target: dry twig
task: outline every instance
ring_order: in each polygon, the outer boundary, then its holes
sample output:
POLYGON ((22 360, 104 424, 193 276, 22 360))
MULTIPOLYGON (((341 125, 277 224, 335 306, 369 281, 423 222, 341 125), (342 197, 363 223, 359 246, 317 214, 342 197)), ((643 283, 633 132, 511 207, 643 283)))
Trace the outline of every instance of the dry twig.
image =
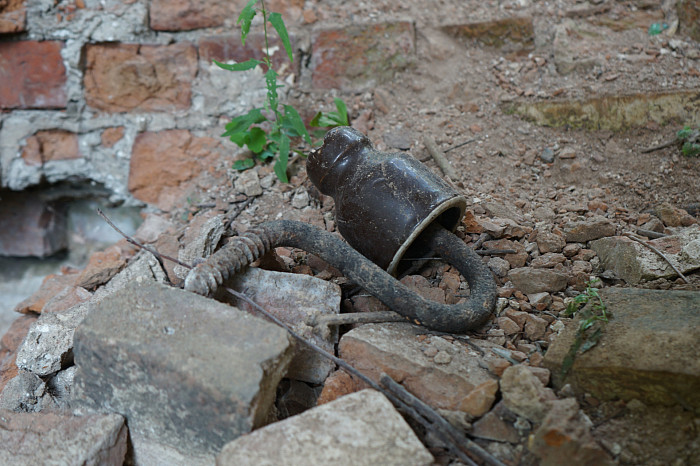
POLYGON ((432 137, 425 135, 423 141, 428 151, 445 175, 453 181, 457 181, 459 178, 457 173, 453 167, 452 167, 442 151, 438 147, 435 141, 432 137))
POLYGON ((653 251, 666 261, 671 267, 685 283, 689 284, 690 283, 686 277, 682 273, 671 261, 668 257, 657 248, 638 238, 634 233, 628 232, 624 232, 623 235, 645 246, 653 251))

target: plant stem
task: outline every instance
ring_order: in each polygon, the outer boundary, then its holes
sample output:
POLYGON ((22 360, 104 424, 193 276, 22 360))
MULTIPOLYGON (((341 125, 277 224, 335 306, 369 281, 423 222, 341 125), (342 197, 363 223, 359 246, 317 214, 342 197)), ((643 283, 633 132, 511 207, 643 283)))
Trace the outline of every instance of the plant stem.
POLYGON ((266 28, 267 21, 267 17, 266 19, 267 12, 264 4, 264 0, 260 0, 261 6, 261 12, 263 19, 264 36, 265 44, 265 60, 268 68, 272 68, 269 50, 268 38, 267 27, 266 28))

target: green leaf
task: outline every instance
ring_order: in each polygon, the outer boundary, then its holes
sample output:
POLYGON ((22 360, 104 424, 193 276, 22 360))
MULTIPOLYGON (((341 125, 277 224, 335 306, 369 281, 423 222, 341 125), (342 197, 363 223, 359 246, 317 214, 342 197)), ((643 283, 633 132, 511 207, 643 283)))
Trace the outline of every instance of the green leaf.
POLYGON ((236 117, 226 125, 226 132, 221 135, 221 137, 230 137, 236 133, 245 132, 251 125, 265 121, 266 119, 261 112, 262 108, 254 108, 246 114, 236 117))
POLYGON ((250 29, 251 24, 256 12, 253 7, 257 2, 259 0, 250 0, 246 5, 241 12, 237 21, 237 24, 241 24, 241 40, 243 45, 245 45, 245 41, 250 29))
POLYGON ((247 159, 238 160, 234 162, 233 167, 235 169, 241 171, 246 170, 251 168, 255 165, 255 161, 251 158, 245 158, 247 159))
POLYGON ((341 126, 349 126, 348 118, 347 109, 346 105, 342 99, 336 97, 334 100, 336 107, 338 111, 338 115, 340 118, 339 122, 341 126))
POLYGON ((263 149, 267 141, 266 133, 262 129, 257 127, 250 128, 248 139, 246 143, 249 149, 256 154, 262 152, 263 149))
POLYGON ((243 147, 247 142, 249 138, 249 132, 247 131, 242 131, 244 132, 239 132, 231 134, 229 137, 230 140, 240 147, 243 147))
POLYGON ((284 22, 280 13, 273 12, 269 16, 268 20, 273 26, 277 32, 281 40, 289 58, 290 62, 293 62, 293 55, 291 46, 288 34, 284 22))
POLYGON ((223 69, 231 71, 243 71, 251 69, 258 65, 263 64, 263 62, 259 60, 254 59, 250 59, 246 61, 233 64, 226 64, 213 60, 216 65, 223 69))
POLYGON ((259 154, 257 154, 257 158, 262 161, 269 159, 274 157, 276 152, 277 147, 273 145, 268 145, 266 149, 262 152, 259 154))
POLYGON ((290 143, 290 139, 286 136, 282 135, 279 152, 279 157, 274 166, 274 170, 279 180, 284 183, 288 183, 286 171, 288 163, 290 143))
POLYGON ((285 119, 291 126, 295 130, 297 134, 303 137, 307 144, 311 144, 311 140, 302 119, 297 111, 294 107, 288 105, 284 105, 285 113, 285 119))

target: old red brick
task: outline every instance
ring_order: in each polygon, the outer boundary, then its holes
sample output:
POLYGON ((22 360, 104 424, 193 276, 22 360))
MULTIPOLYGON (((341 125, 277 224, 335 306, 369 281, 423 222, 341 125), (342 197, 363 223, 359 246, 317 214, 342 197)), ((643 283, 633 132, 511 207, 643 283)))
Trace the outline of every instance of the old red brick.
POLYGON ((85 90, 86 100, 89 106, 109 112, 119 112, 136 110, 147 111, 169 111, 189 108, 191 99, 191 83, 195 76, 197 67, 197 54, 193 45, 186 43, 167 45, 116 44, 88 44, 86 53, 85 90))
POLYGON ((152 29, 164 31, 177 31, 222 26, 227 18, 235 17, 247 2, 247 0, 152 0, 150 10, 150 25, 152 29))
POLYGON ((81 158, 82 156, 79 150, 77 135, 68 131, 55 129, 57 130, 42 130, 29 137, 22 153, 22 157, 27 165, 38 165, 40 166, 49 161, 65 160, 81 158))
MULTIPOLYGON (((199 50, 200 58, 209 64, 213 59, 221 62, 232 61, 241 62, 252 58, 262 60, 264 56, 264 51, 265 41, 263 33, 250 33, 247 37, 245 46, 241 44, 240 35, 222 35, 205 37, 199 40, 199 50)), ((289 64, 288 57, 278 37, 274 35, 269 38, 269 45, 271 49, 276 47, 276 51, 272 56, 272 62, 274 69, 280 70, 284 64, 289 64)), ((287 67, 285 75, 293 72, 293 67, 287 67)), ((290 33, 290 40, 293 45, 295 39, 294 35, 290 33)))
POLYGON ((413 61, 415 52, 415 30, 412 22, 395 22, 322 30, 317 32, 313 40, 312 69, 313 87, 325 89, 336 88, 353 89, 359 87, 364 87, 391 79, 396 71, 403 70, 413 61))
POLYGON ((0 108, 10 109, 15 108, 23 109, 38 108, 65 108, 67 101, 65 90, 66 72, 60 52, 63 46, 63 42, 53 41, 20 41, 18 42, 0 42, 0 108))
POLYGON ((26 31, 26 0, 6 0, 1 2, 0 3, 0 34, 5 33, 16 33, 26 31))
POLYGON ((164 210, 170 210, 186 193, 188 185, 209 167, 214 165, 218 155, 219 142, 212 138, 193 137, 187 130, 169 130, 158 132, 148 132, 139 134, 135 141, 131 156, 128 188, 136 198, 155 205, 164 210))
MULTIPOLYGON (((235 20, 242 9, 246 4, 248 0, 152 0, 150 10, 150 25, 152 29, 164 31, 179 31, 222 26, 226 23, 232 23, 231 19, 235 20)), ((293 24, 299 21, 302 16, 302 9, 304 5, 304 0, 267 0, 265 9, 270 12, 278 12, 282 14, 286 24, 293 24)))

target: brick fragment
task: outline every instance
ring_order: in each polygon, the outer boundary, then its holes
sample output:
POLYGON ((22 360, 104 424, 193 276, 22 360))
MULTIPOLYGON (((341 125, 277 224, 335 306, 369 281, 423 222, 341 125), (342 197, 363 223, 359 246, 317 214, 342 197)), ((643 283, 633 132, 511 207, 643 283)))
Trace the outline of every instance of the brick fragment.
POLYGON ((41 166, 50 161, 78 159, 82 157, 79 148, 77 134, 63 130, 54 129, 38 131, 28 138, 25 146, 22 152, 22 157, 27 165, 41 166))
POLYGON ((0 34, 7 33, 16 33, 26 31, 26 0, 6 0, 0 3, 0 34))
POLYGON ((155 30, 164 31, 179 31, 222 26, 226 18, 234 16, 247 2, 243 0, 152 0, 150 8, 150 27, 155 30))
POLYGON ((10 109, 55 108, 65 108, 67 101, 67 97, 65 91, 66 71, 61 54, 63 43, 59 41, 19 41, 17 42, 0 42, 0 108, 10 109))
POLYGON ((183 188, 214 163, 218 156, 217 149, 219 142, 212 138, 201 138, 192 136, 190 132, 185 130, 168 130, 159 132, 147 132, 139 134, 135 141, 131 156, 128 189, 135 197, 143 201, 156 205, 165 211, 171 209, 180 197, 187 195, 183 188))

